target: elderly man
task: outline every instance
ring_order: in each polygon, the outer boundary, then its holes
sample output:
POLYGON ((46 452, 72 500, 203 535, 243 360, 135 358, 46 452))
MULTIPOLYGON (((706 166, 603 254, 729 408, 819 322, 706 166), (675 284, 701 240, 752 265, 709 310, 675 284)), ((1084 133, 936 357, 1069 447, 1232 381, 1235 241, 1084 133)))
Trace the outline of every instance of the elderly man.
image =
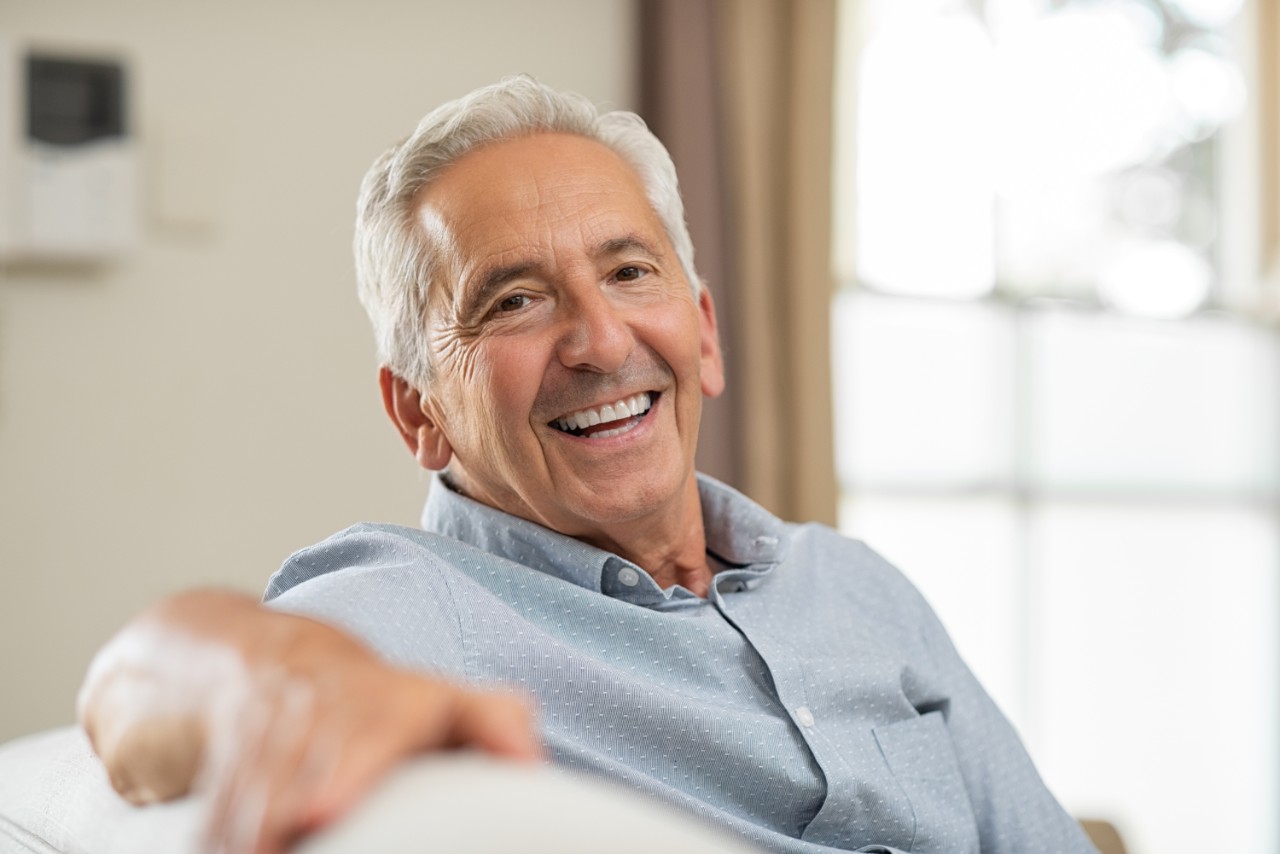
POLYGON ((471 744, 513 758, 549 757, 667 800, 772 851, 1089 851, 1089 843, 1044 787, 1013 731, 963 664, 933 613, 907 581, 870 550, 821 526, 784 524, 738 493, 694 471, 694 451, 703 396, 719 394, 724 380, 712 301, 695 272, 674 170, 663 147, 633 114, 598 114, 589 103, 518 77, 443 106, 373 166, 361 189, 356 244, 361 295, 377 334, 385 409, 419 464, 437 474, 419 530, 360 524, 290 558, 269 582, 266 608, 229 594, 198 591, 167 600, 124 631, 96 660, 82 696, 82 717, 118 788, 138 802, 184 792, 202 761, 224 815, 233 815, 250 790, 267 793, 258 842, 267 851, 340 813, 399 757, 435 748, 471 744), (511 686, 536 708, 536 727, 511 686))

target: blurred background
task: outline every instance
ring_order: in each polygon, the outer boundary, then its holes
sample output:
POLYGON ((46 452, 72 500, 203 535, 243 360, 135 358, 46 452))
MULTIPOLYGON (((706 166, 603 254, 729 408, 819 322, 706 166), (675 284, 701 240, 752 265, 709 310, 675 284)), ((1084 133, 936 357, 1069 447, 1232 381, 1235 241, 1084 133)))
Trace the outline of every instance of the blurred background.
POLYGON ((1277 851, 1277 617, 1280 606, 1280 373, 1276 273, 1275 3, 1240 0, 987 0, 981 3, 864 0, 846 5, 840 34, 835 263, 839 285, 833 316, 840 525, 884 552, 927 592, 980 677, 1016 722, 1050 785, 1075 812, 1111 817, 1134 851, 1277 851))
POLYGON ((644 115, 672 149, 681 172, 701 271, 717 298, 730 366, 730 390, 707 411, 700 465, 790 518, 826 520, 877 548, 923 588, 981 679, 1014 721, 1050 785, 1074 813, 1113 820, 1136 854, 1189 850, 1277 852, 1280 535, 1280 303, 1275 60, 1280 20, 1271 0, 593 0, 316 4, 230 0, 215 7, 144 0, 10 0, 0 12, 0 741, 72 721, 76 686, 93 651, 128 617, 164 593, 202 583, 257 592, 286 554, 361 519, 414 524, 427 486, 380 411, 371 338, 355 296, 348 241, 356 187, 369 162, 437 103, 516 71, 644 115))

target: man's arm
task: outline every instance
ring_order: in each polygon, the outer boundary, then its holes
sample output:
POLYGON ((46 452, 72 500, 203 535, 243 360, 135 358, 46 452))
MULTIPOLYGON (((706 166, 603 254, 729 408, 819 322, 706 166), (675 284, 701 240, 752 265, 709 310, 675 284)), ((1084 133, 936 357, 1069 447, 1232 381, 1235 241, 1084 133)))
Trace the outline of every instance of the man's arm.
POLYGON ((274 852, 342 814, 383 774, 406 755, 467 745, 515 759, 534 760, 542 755, 527 705, 510 696, 477 691, 389 666, 349 635, 317 621, 267 610, 249 597, 221 591, 195 591, 168 598, 133 620, 98 653, 81 688, 79 718, 119 793, 136 804, 179 797, 197 788, 211 796, 210 845, 216 849, 274 852))
POLYGON ((963 660, 936 614, 929 609, 923 623, 924 638, 949 684, 950 706, 948 725, 952 733, 952 744, 962 772, 985 852, 1020 852, 1030 850, 1051 850, 1057 852, 1097 852, 1077 821, 1064 810, 1042 779, 1013 726, 963 660))

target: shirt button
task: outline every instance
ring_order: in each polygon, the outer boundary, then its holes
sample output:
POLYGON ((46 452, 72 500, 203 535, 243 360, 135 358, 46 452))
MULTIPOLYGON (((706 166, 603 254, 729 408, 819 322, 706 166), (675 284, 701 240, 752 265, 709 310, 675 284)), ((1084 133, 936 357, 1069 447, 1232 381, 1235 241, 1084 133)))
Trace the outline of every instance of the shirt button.
POLYGON ((637 585, 640 579, 639 573, 634 569, 630 567, 624 567, 619 570, 617 577, 620 583, 629 587, 633 587, 637 585))
POLYGON ((800 706, 795 709, 795 715, 798 722, 803 726, 807 728, 813 727, 815 723, 815 719, 810 709, 806 706, 800 706))

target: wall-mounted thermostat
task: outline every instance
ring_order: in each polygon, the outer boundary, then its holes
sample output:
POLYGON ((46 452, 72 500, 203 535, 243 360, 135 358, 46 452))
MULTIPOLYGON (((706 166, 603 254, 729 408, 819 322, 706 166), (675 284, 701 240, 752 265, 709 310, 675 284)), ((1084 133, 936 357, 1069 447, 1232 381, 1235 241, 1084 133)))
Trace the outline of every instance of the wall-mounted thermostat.
POLYGON ((128 72, 123 59, 106 54, 47 47, 10 38, 0 41, 0 260, 95 261, 122 255, 137 244, 139 209, 137 144, 129 114, 128 72))

